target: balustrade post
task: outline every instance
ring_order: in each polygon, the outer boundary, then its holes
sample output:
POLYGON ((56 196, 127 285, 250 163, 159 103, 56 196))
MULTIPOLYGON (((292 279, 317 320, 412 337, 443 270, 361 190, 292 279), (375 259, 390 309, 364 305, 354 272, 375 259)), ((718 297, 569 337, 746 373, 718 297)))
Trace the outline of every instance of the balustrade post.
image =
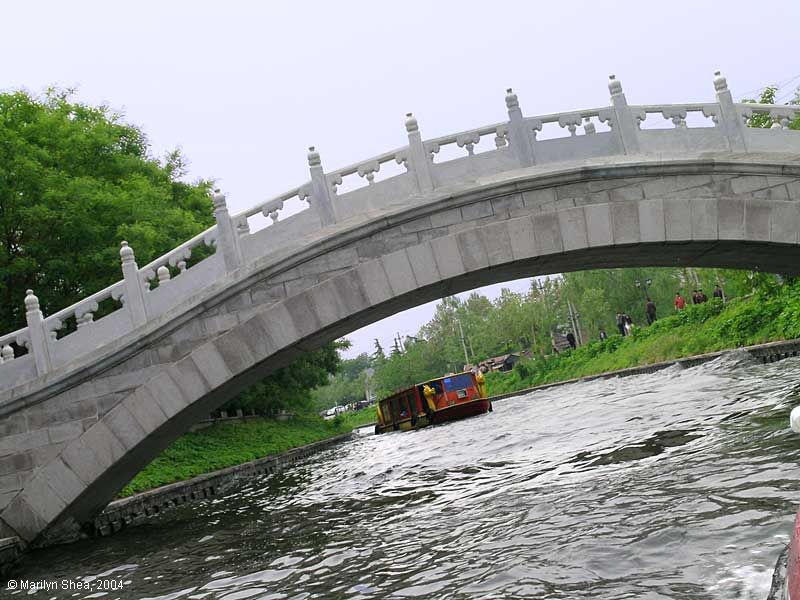
POLYGON ((639 143, 638 136, 639 128, 627 103, 626 97, 623 92, 621 82, 615 78, 615 75, 610 75, 608 87, 610 91, 615 121, 612 125, 612 129, 616 132, 617 137, 621 144, 625 154, 635 154, 639 153, 639 143))
POLYGON ((214 214, 217 224, 217 251, 221 253, 223 261, 227 271, 232 271, 239 267, 241 263, 241 252, 239 242, 239 233, 236 229, 227 208, 226 197, 216 189, 212 197, 214 209, 214 214))
POLYGON ((508 88, 505 99, 509 118, 509 129, 508 136, 510 145, 518 160, 521 167, 527 167, 535 164, 535 156, 533 147, 531 131, 525 124, 524 118, 520 108, 517 95, 513 92, 512 88, 508 88))
POLYGON ((732 94, 728 88, 726 78, 721 75, 720 71, 715 71, 714 84, 717 100, 720 107, 719 125, 722 129, 723 133, 728 141, 731 151, 738 152, 745 152, 747 149, 744 130, 746 125, 743 119, 740 115, 733 101, 732 94))
POLYGON ((51 367, 50 346, 49 334, 45 330, 43 316, 39 306, 38 299, 30 289, 26 291, 25 303, 26 311, 26 318, 29 331, 29 350, 33 355, 36 368, 38 374, 43 375, 50 371, 51 367))
POLYGON ((335 215, 333 208, 332 189, 327 177, 324 173, 319 152, 315 150, 315 146, 310 146, 307 156, 312 186, 310 202, 315 207, 319 216, 322 227, 334 224, 336 222, 335 215))
POLYGON ((147 322, 144 293, 144 284, 139 272, 133 249, 129 247, 127 241, 122 241, 121 246, 120 253, 124 283, 123 302, 125 307, 129 312, 133 327, 137 327, 147 322))
POLYGON ((409 144, 408 158, 410 169, 415 176, 417 182, 417 186, 420 193, 425 193, 433 191, 434 187, 431 172, 431 159, 429 153, 426 152, 421 136, 416 118, 411 113, 407 113, 405 124, 408 136, 409 144))

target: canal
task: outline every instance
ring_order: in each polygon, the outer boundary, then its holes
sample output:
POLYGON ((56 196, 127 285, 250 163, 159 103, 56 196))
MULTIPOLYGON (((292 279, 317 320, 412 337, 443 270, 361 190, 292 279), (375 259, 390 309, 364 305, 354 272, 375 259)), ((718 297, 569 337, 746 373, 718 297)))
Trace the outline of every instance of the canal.
MULTIPOLYGON (((800 437, 787 430, 789 410, 800 401, 800 358, 764 365, 735 352, 711 363, 688 369, 673 367, 654 374, 568 385, 496 403, 493 414, 415 432, 363 436, 317 455, 282 473, 245 482, 222 497, 178 509, 151 522, 113 536, 40 551, 27 556, 16 575, 25 579, 85 583, 87 589, 37 591, 33 598, 135 598, 231 600, 245 599, 368 598, 729 599, 766 599, 775 560, 787 541, 800 493, 800 437)), ((21 599, 29 592, 5 589, 0 595, 21 599)))

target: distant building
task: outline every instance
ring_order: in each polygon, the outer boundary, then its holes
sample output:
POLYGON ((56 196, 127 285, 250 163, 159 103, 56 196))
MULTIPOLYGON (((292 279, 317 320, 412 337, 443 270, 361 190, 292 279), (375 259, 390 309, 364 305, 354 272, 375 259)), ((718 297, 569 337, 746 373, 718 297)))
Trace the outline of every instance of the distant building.
POLYGON ((514 366, 520 359, 520 353, 510 353, 490 358, 478 364, 478 368, 483 372, 496 371, 504 372, 512 370, 514 366))

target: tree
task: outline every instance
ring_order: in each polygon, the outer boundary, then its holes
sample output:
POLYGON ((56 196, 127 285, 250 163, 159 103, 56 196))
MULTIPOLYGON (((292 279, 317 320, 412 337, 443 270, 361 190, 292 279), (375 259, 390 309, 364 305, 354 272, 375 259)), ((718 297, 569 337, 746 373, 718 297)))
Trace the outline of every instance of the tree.
POLYGON ((23 300, 26 288, 34 289, 45 314, 52 313, 120 279, 119 244, 125 238, 135 250, 141 265, 188 239, 213 223, 208 180, 188 184, 179 179, 185 173, 186 161, 176 149, 162 163, 149 155, 146 135, 138 128, 123 122, 120 115, 103 106, 95 107, 72 101, 70 91, 50 90, 41 98, 22 91, 0 94, 0 328, 6 332, 25 325, 23 300))

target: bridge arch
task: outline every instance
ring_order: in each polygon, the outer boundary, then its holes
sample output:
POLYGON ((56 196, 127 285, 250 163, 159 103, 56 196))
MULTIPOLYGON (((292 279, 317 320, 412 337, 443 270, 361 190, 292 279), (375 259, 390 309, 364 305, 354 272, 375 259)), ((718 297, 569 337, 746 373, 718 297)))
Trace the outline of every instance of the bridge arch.
MULTIPOLYGON (((140 470, 191 424, 253 383, 308 350, 396 312, 466 289, 521 277, 592 268, 677 265, 759 269, 790 274, 800 274, 800 164, 791 160, 760 162, 752 157, 706 155, 689 159, 639 161, 623 165, 585 164, 577 168, 525 171, 501 181, 485 182, 440 197, 437 202, 386 211, 379 217, 329 234, 310 249, 252 266, 250 273, 213 302, 209 299, 164 334, 118 352, 116 364, 102 372, 84 371, 68 386, 17 398, 17 409, 4 422, 42 423, 44 427, 12 436, 20 448, 32 447, 43 428, 52 443, 76 422, 82 423, 79 434, 38 455, 39 461, 0 514, 1 527, 31 544, 65 535, 91 519, 140 470), (94 406, 97 419, 87 421, 83 406, 94 406)), ((12 458, 22 461, 37 454, 16 453, 12 458)))

